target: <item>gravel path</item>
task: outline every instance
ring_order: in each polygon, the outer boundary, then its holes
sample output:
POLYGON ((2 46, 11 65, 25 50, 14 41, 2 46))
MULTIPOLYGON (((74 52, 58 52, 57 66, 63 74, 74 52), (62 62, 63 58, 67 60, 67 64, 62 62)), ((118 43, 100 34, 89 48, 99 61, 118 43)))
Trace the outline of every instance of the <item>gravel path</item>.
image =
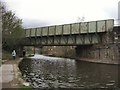
POLYGON ((15 60, 8 60, 3 64, 2 65, 0 68, 0 76, 1 80, 0 78, 0 84, 2 84, 2 88, 4 88, 2 90, 4 90, 5 87, 6 88, 19 88, 19 85, 22 84, 23 80, 22 80, 20 75, 21 75, 20 71, 19 70, 18 65, 21 60, 19 59, 15 60))

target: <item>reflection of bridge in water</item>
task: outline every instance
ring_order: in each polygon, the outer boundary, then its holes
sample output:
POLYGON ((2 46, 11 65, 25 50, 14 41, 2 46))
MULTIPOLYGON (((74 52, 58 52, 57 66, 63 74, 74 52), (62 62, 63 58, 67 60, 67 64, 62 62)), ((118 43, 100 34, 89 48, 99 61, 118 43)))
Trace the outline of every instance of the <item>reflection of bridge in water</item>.
POLYGON ((22 41, 21 45, 26 46, 32 46, 41 47, 41 51, 43 46, 76 46, 75 51, 76 49, 76 54, 79 59, 81 58, 84 60, 91 61, 95 62, 108 63, 113 63, 117 64, 120 57, 119 54, 120 50, 118 46, 118 43, 120 39, 119 36, 120 35, 119 26, 117 27, 114 26, 114 20, 112 19, 108 19, 110 20, 93 21, 89 22, 84 22, 69 24, 59 25, 53 26, 49 26, 36 28, 32 28, 26 29, 24 35, 24 39, 22 39, 22 41))
POLYGON ((35 45, 33 46, 39 45, 43 46, 48 45, 54 45, 52 46, 59 45, 78 45, 95 44, 105 42, 106 42, 104 35, 108 32, 111 32, 113 29, 114 21, 111 19, 109 20, 94 21, 90 22, 83 22, 79 23, 67 24, 61 25, 51 26, 36 28, 32 28, 26 29, 24 43, 22 44, 26 45, 31 46, 35 45))

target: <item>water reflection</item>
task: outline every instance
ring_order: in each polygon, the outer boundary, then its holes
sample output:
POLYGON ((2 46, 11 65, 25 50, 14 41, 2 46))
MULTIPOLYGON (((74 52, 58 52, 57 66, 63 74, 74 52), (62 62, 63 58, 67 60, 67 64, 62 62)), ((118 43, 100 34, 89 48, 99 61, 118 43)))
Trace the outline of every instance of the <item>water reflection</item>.
POLYGON ((23 60, 20 64, 20 69, 22 72, 23 76, 25 79, 27 81, 31 83, 33 87, 38 88, 116 88, 118 85, 118 66, 116 65, 110 65, 100 64, 90 63, 73 60, 67 59, 53 58, 47 57, 48 58, 34 59, 27 59, 23 60))

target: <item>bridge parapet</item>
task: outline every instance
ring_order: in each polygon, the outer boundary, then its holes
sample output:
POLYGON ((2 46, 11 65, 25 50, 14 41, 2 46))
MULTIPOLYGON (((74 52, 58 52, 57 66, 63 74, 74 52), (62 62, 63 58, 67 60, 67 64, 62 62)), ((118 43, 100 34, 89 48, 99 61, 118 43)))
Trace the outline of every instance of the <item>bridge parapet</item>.
POLYGON ((83 22, 68 24, 60 25, 50 26, 42 27, 34 28, 24 29, 26 30, 25 35, 25 37, 34 37, 38 36, 36 37, 43 36, 48 36, 67 35, 80 34, 95 33, 100 33, 104 32, 111 31, 113 30, 114 20, 112 19, 110 19, 108 20, 93 21, 89 22, 83 22))

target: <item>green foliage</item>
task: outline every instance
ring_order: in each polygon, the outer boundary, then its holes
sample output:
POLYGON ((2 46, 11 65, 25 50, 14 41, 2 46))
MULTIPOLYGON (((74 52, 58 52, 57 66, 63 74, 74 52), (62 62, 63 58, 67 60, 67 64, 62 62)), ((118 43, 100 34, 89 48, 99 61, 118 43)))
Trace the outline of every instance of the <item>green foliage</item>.
POLYGON ((19 87, 20 89, 18 90, 32 90, 32 87, 30 86, 19 85, 19 87))
POLYGON ((2 29, 3 27, 2 34, 2 43, 3 49, 10 51, 13 49, 18 48, 19 47, 19 43, 21 39, 23 36, 24 29, 22 27, 22 20, 17 18, 13 12, 11 11, 7 11, 4 6, 2 9, 3 14, 2 12, 2 24, 3 22, 2 29))
POLYGON ((2 60, 5 60, 13 58, 12 57, 11 53, 4 50, 2 50, 2 60))

